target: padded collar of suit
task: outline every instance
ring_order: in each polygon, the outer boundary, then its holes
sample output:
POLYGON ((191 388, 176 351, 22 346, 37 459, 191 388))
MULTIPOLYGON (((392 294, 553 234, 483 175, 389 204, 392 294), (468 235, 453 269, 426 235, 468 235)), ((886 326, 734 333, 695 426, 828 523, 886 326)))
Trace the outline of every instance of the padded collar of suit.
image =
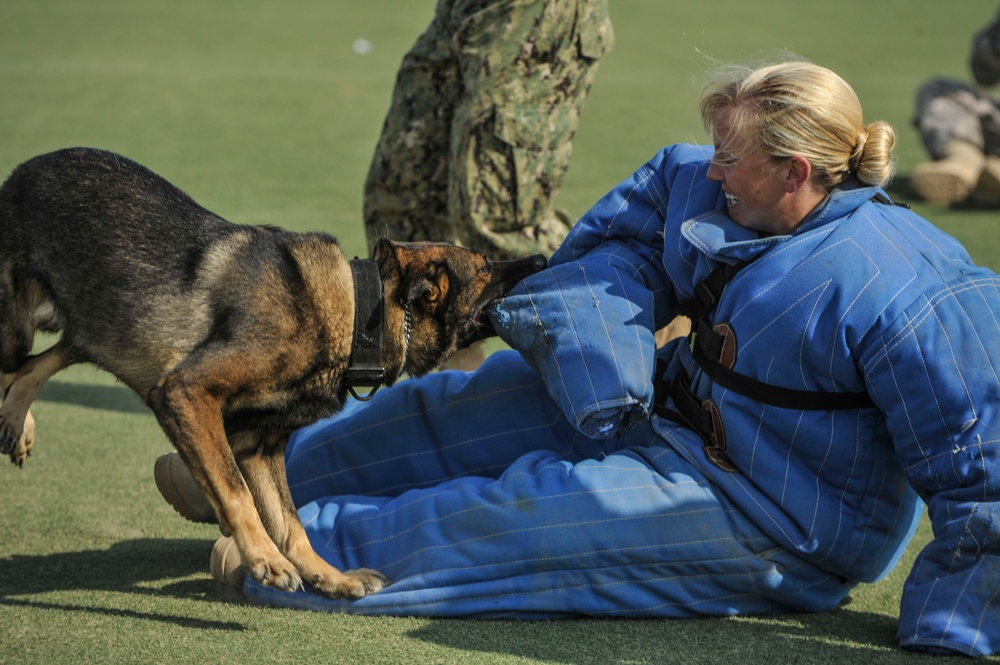
POLYGON ((684 222, 681 227, 683 237, 710 259, 725 263, 735 263, 753 260, 765 252, 793 237, 846 217, 879 194, 885 195, 881 188, 865 186, 855 179, 851 178, 827 196, 790 235, 760 237, 757 232, 741 226, 732 220, 724 211, 718 210, 704 213, 684 222))

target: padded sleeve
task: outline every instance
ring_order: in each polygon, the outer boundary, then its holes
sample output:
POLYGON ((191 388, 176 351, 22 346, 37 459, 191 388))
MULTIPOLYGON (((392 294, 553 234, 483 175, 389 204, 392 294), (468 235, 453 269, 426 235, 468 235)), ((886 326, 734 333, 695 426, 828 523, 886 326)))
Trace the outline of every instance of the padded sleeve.
POLYGON ((652 379, 655 361, 655 330, 666 323, 675 305, 674 291, 662 269, 663 233, 669 188, 662 171, 668 152, 663 151, 605 196, 583 217, 550 262, 549 268, 524 280, 497 305, 492 315, 498 334, 542 374, 550 395, 559 403, 568 419, 586 436, 605 438, 648 414, 653 396, 652 379))
POLYGON ((969 655, 990 654, 1000 647, 1000 518, 1000 278, 985 270, 914 303, 879 339, 883 351, 865 362, 868 387, 883 412, 898 455, 909 481, 927 505, 935 537, 919 555, 904 586, 900 617, 900 644, 910 649, 955 651, 969 655))

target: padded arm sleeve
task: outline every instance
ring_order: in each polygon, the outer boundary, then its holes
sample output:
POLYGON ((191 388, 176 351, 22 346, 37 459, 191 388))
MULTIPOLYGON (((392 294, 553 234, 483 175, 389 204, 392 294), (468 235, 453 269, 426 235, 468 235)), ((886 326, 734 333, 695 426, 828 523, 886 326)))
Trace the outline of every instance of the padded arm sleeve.
POLYGON ((655 330, 666 323, 676 306, 674 292, 662 268, 663 233, 669 185, 662 171, 669 151, 663 151, 605 196, 582 218, 550 262, 549 268, 524 280, 499 303, 492 314, 498 334, 542 374, 551 396, 560 404, 567 418, 585 435, 604 439, 648 414, 653 397, 652 378, 655 360, 655 330))
POLYGON ((1000 288, 1000 278, 984 270, 980 276, 915 303, 879 340, 885 350, 865 364, 869 388, 878 405, 884 410, 897 453, 910 482, 927 505, 935 537, 919 555, 904 586, 900 618, 900 644, 907 648, 955 651, 970 655, 990 654, 1000 648, 1000 516, 1000 288))

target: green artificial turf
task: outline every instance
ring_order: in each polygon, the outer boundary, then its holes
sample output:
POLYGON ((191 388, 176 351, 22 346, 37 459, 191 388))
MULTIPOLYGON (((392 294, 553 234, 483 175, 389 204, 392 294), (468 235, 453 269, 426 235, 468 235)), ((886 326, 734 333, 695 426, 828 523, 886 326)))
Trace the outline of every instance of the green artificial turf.
MULTIPOLYGON (((208 574, 208 558, 217 530, 184 522, 159 498, 152 480, 152 461, 170 446, 139 398, 105 373, 74 366, 48 383, 35 407, 39 445, 23 469, 0 467, 0 663, 529 663, 627 665, 646 663, 886 663, 930 661, 929 657, 904 653, 894 643, 900 593, 910 562, 929 535, 926 522, 898 568, 885 581, 857 588, 846 605, 827 614, 676 621, 591 620, 528 622, 362 618, 238 605, 208 574)), ((161 173, 215 212, 234 221, 329 231, 340 238, 347 254, 366 254, 361 223, 361 188, 402 55, 430 19, 435 0, 303 0, 285 3, 250 0, 3 0, 0 4, 0 175, 37 153, 72 145, 91 145, 120 151, 161 173), (366 56, 351 50, 360 37, 374 45, 366 56)), ((700 82, 713 61, 742 61, 785 48, 833 68, 856 86, 869 119, 883 118, 898 127, 900 170, 891 193, 908 200, 907 174, 924 155, 910 122, 916 85, 933 74, 965 78, 970 37, 997 9, 994 1, 889 0, 812 3, 790 0, 692 2, 660 0, 612 0, 618 44, 602 65, 577 136, 572 167, 558 203, 577 215, 666 143, 706 140, 695 112, 700 82)), ((949 210, 918 205, 917 209, 968 245, 974 259, 1000 270, 1000 219, 995 211, 949 210)))

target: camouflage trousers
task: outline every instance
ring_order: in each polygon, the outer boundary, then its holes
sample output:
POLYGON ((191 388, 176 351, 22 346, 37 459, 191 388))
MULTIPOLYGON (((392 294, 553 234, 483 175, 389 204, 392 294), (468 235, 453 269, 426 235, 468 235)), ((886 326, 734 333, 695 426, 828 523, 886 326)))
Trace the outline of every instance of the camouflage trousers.
POLYGON ((536 253, 551 254, 567 234, 572 220, 551 206, 568 168, 574 134, 600 58, 613 47, 613 33, 605 0, 439 0, 432 22, 404 58, 397 77, 391 103, 364 187, 364 221, 370 244, 377 235, 400 240, 452 241, 502 259, 536 253))
POLYGON ((944 147, 951 139, 960 139, 976 145, 987 155, 1000 155, 1000 103, 980 90, 963 82, 942 78, 934 78, 922 85, 917 93, 915 125, 930 156, 935 159, 941 159, 944 155, 944 147))

